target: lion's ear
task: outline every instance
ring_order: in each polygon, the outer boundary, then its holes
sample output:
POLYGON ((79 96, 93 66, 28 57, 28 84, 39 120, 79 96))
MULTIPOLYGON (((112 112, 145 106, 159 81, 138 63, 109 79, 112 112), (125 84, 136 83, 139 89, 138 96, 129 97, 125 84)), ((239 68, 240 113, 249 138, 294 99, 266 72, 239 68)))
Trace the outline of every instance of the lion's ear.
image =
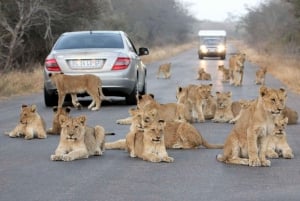
POLYGON ((35 105, 31 105, 31 110, 32 112, 36 112, 37 108, 37 106, 35 105))
POLYGON ((67 107, 64 109, 66 113, 70 113, 71 109, 70 107, 67 107))
POLYGON ((151 93, 148 95, 154 99, 154 94, 151 93))
POLYGON ((263 86, 261 86, 260 89, 260 94, 262 97, 266 95, 268 91, 267 87, 263 86))
POLYGON ((56 107, 55 105, 52 109, 54 113, 56 113, 58 109, 57 105, 56 107))

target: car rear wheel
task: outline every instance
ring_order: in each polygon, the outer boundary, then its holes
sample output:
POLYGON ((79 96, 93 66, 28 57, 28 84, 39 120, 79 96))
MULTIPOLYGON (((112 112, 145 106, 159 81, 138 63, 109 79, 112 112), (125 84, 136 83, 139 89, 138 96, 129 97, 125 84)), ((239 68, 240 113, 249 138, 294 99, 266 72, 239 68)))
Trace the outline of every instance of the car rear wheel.
POLYGON ((44 86, 44 101, 46 106, 49 107, 56 106, 58 103, 58 96, 56 94, 52 93, 48 93, 46 89, 45 88, 44 86))
POLYGON ((136 97, 137 91, 136 87, 135 87, 131 94, 130 94, 125 97, 126 101, 126 104, 129 105, 136 105, 137 103, 136 97))

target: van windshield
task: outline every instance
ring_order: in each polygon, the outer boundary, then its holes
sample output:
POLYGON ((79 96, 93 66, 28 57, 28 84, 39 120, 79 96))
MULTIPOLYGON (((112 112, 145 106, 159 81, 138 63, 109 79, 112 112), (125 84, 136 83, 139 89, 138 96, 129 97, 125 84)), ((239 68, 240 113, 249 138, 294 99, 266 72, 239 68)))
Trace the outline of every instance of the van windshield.
POLYGON ((210 39, 206 39, 202 42, 206 45, 219 45, 221 42, 221 40, 216 38, 208 38, 210 39))

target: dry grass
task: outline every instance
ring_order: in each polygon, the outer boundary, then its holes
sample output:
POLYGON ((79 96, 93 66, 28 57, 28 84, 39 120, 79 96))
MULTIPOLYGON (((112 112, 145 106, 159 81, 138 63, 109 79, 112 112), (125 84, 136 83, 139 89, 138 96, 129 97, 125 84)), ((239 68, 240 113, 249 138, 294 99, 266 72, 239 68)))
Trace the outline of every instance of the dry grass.
POLYGON ((295 55, 284 55, 277 53, 272 53, 272 55, 267 54, 263 52, 260 52, 254 49, 239 41, 234 41, 235 46, 241 51, 246 53, 248 60, 256 64, 261 67, 267 67, 267 71, 272 75, 278 79, 294 92, 300 94, 300 86, 299 82, 300 78, 300 67, 299 58, 295 55))
POLYGON ((0 98, 6 98, 18 95, 23 95, 32 93, 41 92, 43 88, 43 71, 41 66, 39 66, 32 72, 12 72, 5 74, 1 74, 0 77, 0 98))
MULTIPOLYGON (((43 70, 42 66, 37 66, 33 72, 12 72, 5 74, 0 74, 0 99, 2 99, 18 95, 23 95, 32 93, 41 92, 43 88, 43 70)), ((172 45, 163 48, 159 47, 150 49, 150 55, 142 57, 143 63, 149 63, 165 58, 175 55, 185 50, 189 49, 194 46, 192 43, 189 43, 178 46, 172 45)))

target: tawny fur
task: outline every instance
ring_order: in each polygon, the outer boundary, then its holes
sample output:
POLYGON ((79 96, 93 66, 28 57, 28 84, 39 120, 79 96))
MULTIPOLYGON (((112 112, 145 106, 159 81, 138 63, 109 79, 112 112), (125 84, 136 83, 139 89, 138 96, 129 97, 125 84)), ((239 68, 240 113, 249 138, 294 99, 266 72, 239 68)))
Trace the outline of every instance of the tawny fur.
POLYGON ((59 120, 59 116, 63 115, 64 116, 68 117, 71 110, 71 108, 69 107, 60 107, 54 106, 53 109, 53 116, 52 127, 47 130, 47 134, 60 134, 61 130, 61 126, 59 120))
POLYGON ((216 109, 214 117, 212 120, 213 122, 220 123, 226 123, 233 119, 234 117, 232 110, 232 93, 230 92, 216 92, 216 109))
POLYGON ((260 85, 265 85, 265 77, 267 72, 267 68, 261 68, 257 70, 256 73, 255 84, 260 85))
POLYGON ((32 105, 28 106, 26 105, 22 105, 20 113, 19 123, 17 125, 13 130, 8 133, 5 134, 7 134, 11 137, 23 137, 24 135, 24 139, 29 140, 34 138, 34 137, 42 139, 47 138, 46 130, 46 124, 44 120, 39 114, 37 111, 37 109, 36 105, 32 105))
POLYGON ((259 95, 257 99, 244 111, 227 138, 224 145, 223 154, 217 155, 217 160, 226 163, 247 165, 252 166, 270 166, 271 162, 266 159, 266 153, 268 141, 268 136, 272 134, 274 127, 274 118, 280 115, 285 106, 286 99, 287 95, 285 90, 281 88, 279 89, 274 89, 261 86, 259 91, 259 95))
POLYGON ((160 74, 163 74, 163 78, 168 79, 171 77, 171 63, 164 63, 166 64, 161 64, 158 69, 157 74, 157 78, 160 78, 160 74))
POLYGON ((98 125, 93 127, 86 126, 86 116, 72 117, 60 116, 59 120, 62 128, 61 130, 60 139, 58 146, 55 151, 55 153, 51 156, 51 160, 56 161, 70 161, 87 158, 90 156, 97 155, 97 156, 102 155, 105 149, 104 147, 105 139, 105 131, 103 127, 98 125))
POLYGON ((285 129, 287 125, 288 121, 288 119, 289 118, 280 116, 280 117, 275 118, 275 123, 274 121, 275 126, 274 129, 273 134, 269 136, 268 145, 266 154, 268 158, 277 158, 282 157, 287 159, 291 159, 294 158, 293 152, 287 141, 287 138, 285 129))
POLYGON ((67 75, 60 73, 53 73, 55 74, 50 73, 49 76, 53 85, 56 86, 58 94, 58 106, 62 108, 64 101, 66 95, 69 94, 71 95, 72 101, 73 106, 79 109, 81 108, 81 106, 77 98, 77 94, 83 93, 87 93, 92 97, 92 101, 88 108, 94 111, 100 109, 101 104, 102 100, 108 100, 104 95, 102 91, 102 82, 100 78, 96 76, 91 74, 79 75, 67 75))
POLYGON ((199 68, 198 73, 197 81, 198 80, 211 80, 212 78, 211 79, 211 74, 207 73, 204 68, 199 68))
POLYGON ((230 72, 228 68, 224 68, 226 67, 223 65, 219 65, 218 68, 218 70, 222 72, 222 82, 229 82, 230 78, 230 72))
POLYGON ((246 57, 247 56, 243 53, 238 53, 240 54, 232 55, 229 59, 229 68, 230 80, 230 84, 234 85, 235 86, 241 86, 243 81, 244 69, 244 65, 246 57))

